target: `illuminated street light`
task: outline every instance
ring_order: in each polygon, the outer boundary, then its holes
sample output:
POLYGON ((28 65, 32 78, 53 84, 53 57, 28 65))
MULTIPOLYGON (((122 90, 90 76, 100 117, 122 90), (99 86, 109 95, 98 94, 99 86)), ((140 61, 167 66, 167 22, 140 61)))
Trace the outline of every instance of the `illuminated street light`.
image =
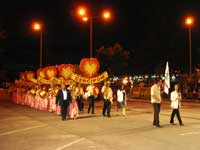
POLYGON ((187 17, 185 20, 185 25, 189 27, 193 25, 194 21, 194 18, 192 17, 187 17))
POLYGON ((36 22, 34 23, 33 24, 33 30, 37 31, 41 30, 41 24, 36 22))
POLYGON ((189 74, 191 77, 192 71, 192 48, 191 33, 191 27, 194 23, 194 18, 190 16, 191 17, 186 17, 185 21, 185 25, 187 26, 189 30, 188 29, 189 33, 189 74))
POLYGON ((42 40, 42 24, 37 22, 34 22, 32 25, 32 29, 35 31, 40 32, 40 68, 42 68, 42 53, 43 55, 42 48, 42 43, 43 45, 42 40))
POLYGON ((108 19, 112 16, 111 15, 109 11, 104 11, 103 13, 103 17, 104 19, 108 19))
MULTIPOLYGON (((93 20, 99 18, 99 16, 91 16, 90 14, 88 18, 88 13, 86 16, 86 8, 80 7, 78 9, 78 15, 82 17, 82 21, 86 22, 89 21, 90 25, 90 58, 92 58, 92 54, 93 42, 93 20)), ((107 11, 103 11, 102 16, 103 19, 107 20, 111 18, 111 14, 110 11, 106 10, 107 11)))
POLYGON ((78 14, 81 16, 85 16, 86 14, 86 9, 82 7, 81 6, 78 10, 78 14))
POLYGON ((86 22, 88 21, 88 17, 83 17, 82 20, 86 22))

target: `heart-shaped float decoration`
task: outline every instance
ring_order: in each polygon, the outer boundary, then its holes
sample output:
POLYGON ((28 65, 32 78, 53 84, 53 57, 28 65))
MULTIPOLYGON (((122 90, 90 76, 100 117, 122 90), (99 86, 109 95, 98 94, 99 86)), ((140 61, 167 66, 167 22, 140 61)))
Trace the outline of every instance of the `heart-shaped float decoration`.
POLYGON ((45 72, 43 68, 39 68, 38 70, 37 68, 37 78, 45 78, 45 72))
POLYGON ((47 67, 43 70, 45 70, 45 77, 48 79, 50 79, 57 76, 57 70, 55 66, 51 66, 47 67))
POLYGON ((79 67, 82 72, 86 77, 90 78, 97 74, 99 70, 100 66, 99 61, 95 58, 83 58, 80 63, 79 67))
POLYGON ((60 64, 58 68, 59 74, 59 76, 64 78, 65 79, 69 79, 71 77, 72 73, 75 73, 75 69, 74 65, 70 64, 61 64, 61 66, 60 64))
POLYGON ((27 71, 26 74, 26 79, 27 81, 31 81, 31 79, 35 77, 35 73, 32 71, 27 71))
POLYGON ((25 81, 26 79, 25 75, 26 77, 26 73, 24 72, 20 72, 20 75, 19 76, 22 81, 25 81))

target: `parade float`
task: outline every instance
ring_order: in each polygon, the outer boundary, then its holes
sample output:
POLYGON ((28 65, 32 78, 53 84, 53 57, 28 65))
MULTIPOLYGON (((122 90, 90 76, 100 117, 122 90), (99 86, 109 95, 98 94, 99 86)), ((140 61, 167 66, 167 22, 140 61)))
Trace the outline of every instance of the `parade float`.
POLYGON ((35 84, 39 84, 40 85, 44 84, 53 85, 58 85, 62 84, 69 85, 75 83, 73 82, 84 84, 86 85, 99 83, 107 79, 108 78, 108 74, 106 71, 102 73, 98 73, 100 66, 100 65, 99 61, 95 58, 83 58, 80 62, 79 66, 75 68, 75 65, 71 64, 64 64, 52 66, 49 66, 42 68, 37 69, 36 73, 32 71, 28 71, 22 72, 19 75, 19 79, 14 81, 16 85, 18 85, 31 86, 35 84))

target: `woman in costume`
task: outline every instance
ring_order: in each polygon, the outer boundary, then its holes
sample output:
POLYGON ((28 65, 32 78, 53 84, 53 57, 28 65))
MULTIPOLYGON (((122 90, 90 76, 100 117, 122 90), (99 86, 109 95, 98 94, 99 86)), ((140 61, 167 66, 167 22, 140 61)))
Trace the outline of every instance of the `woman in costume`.
POLYGON ((125 113, 126 109, 125 111, 126 103, 126 92, 123 85, 122 85, 120 89, 117 90, 117 109, 122 109, 122 114, 125 115, 126 115, 126 111, 125 113))
POLYGON ((72 103, 70 103, 68 110, 68 118, 75 119, 78 117, 79 110, 78 107, 76 100, 77 98, 76 91, 76 87, 75 86, 71 86, 71 91, 72 99, 72 103))
POLYGON ((84 92, 82 86, 81 88, 81 84, 78 84, 75 88, 75 93, 74 93, 76 97, 76 101, 78 105, 79 111, 83 112, 84 108, 84 92))

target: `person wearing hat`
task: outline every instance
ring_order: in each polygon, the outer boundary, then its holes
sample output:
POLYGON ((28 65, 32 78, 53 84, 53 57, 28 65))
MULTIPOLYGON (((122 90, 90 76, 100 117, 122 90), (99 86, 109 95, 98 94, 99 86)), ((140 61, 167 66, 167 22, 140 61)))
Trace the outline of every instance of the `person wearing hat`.
POLYGON ((61 112, 62 120, 65 120, 67 115, 67 111, 68 107, 72 100, 71 95, 71 94, 70 90, 66 89, 70 86, 68 84, 66 87, 64 83, 63 85, 62 83, 61 88, 58 92, 56 98, 56 105, 58 105, 58 103, 61 107, 61 112))

